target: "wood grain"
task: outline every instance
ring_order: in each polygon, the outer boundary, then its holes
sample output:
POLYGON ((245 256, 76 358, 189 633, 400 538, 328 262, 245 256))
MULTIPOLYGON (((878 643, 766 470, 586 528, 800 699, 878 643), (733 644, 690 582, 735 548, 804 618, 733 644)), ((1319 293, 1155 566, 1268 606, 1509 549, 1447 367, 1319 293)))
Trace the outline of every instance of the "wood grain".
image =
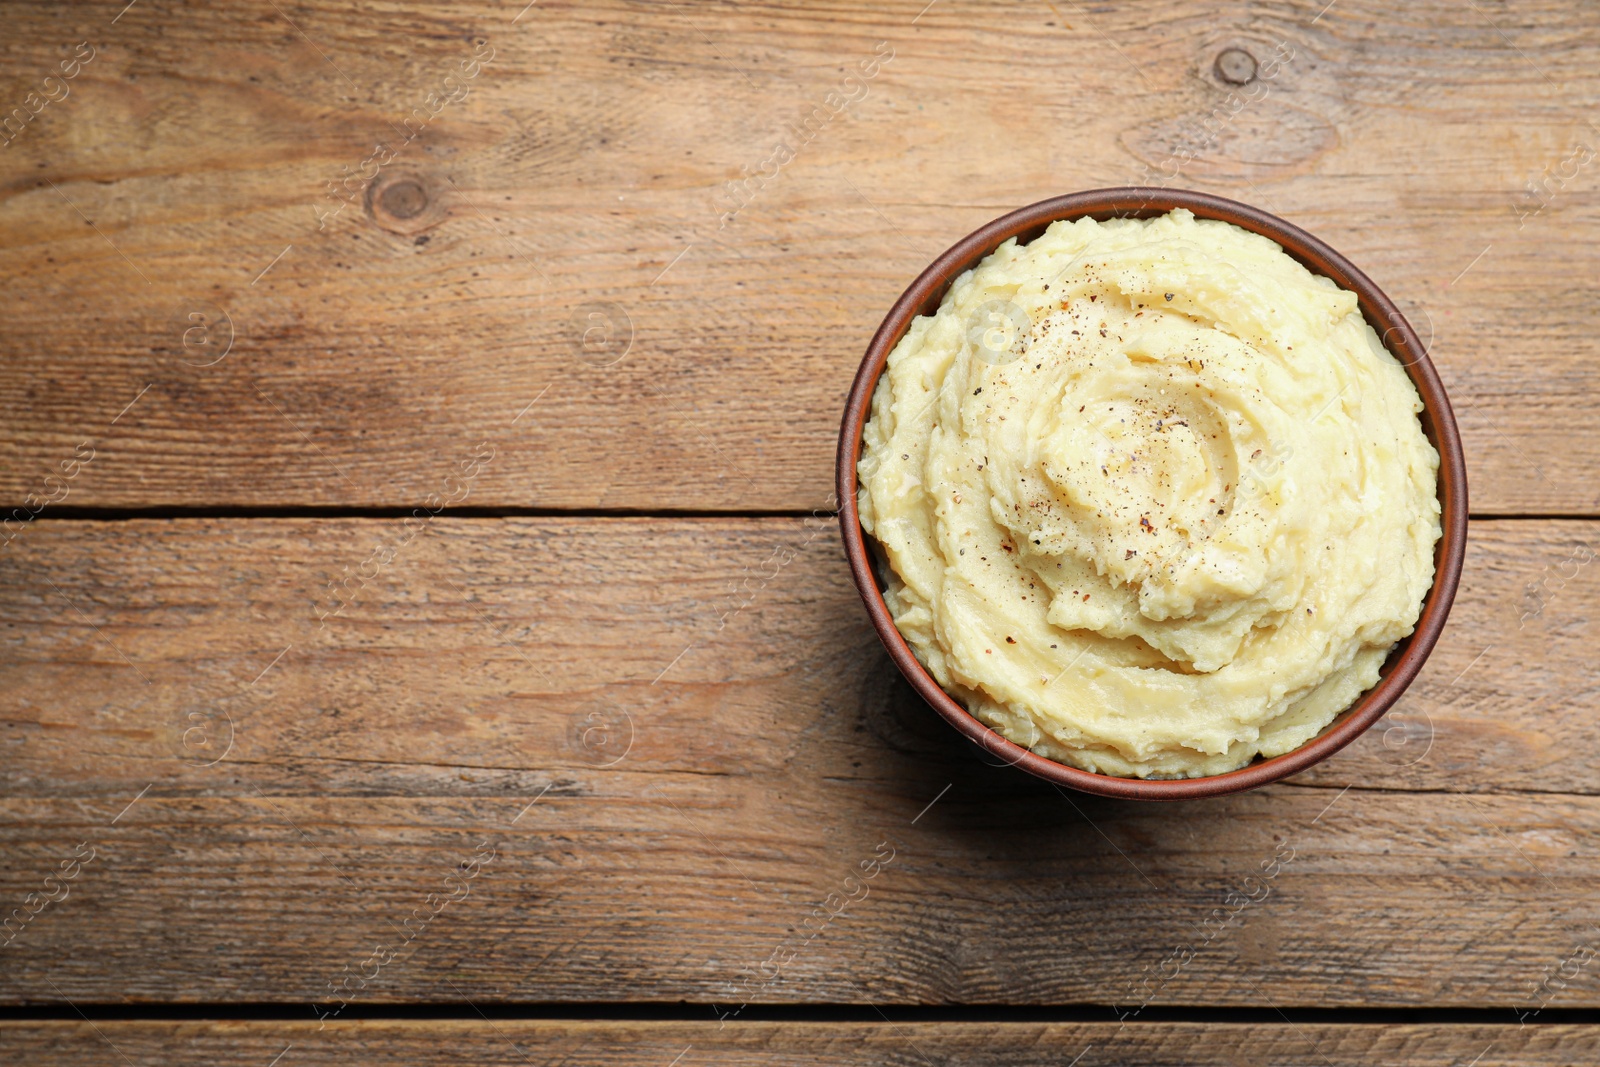
POLYGON ((745 1002, 1328 1005, 1583 1006, 1600 1002, 1591 981, 1540 985, 1600 938, 1593 892, 1600 807, 1591 760, 1596 668, 1586 642, 1595 568, 1560 565, 1597 533, 1589 521, 1476 522, 1456 617, 1407 705, 1411 712, 1295 782, 1220 801, 1151 807, 1068 795, 1006 768, 986 767, 894 677, 848 582, 831 522, 793 519, 442 519, 405 544, 403 521, 278 519, 34 523, 0 559, 6 757, 0 762, 0 899, 18 904, 85 841, 96 857, 8 946, 0 1001, 73 1000, 331 1003, 328 984, 367 971, 358 1001, 689 1001, 729 1011, 745 1002), (866 898, 811 934, 807 917, 885 848, 895 856, 866 882, 866 898), (348 608, 323 620, 329 578, 367 573, 366 560, 387 560, 370 579, 344 587, 348 608), (1519 631, 1536 563, 1564 576, 1519 631))
POLYGON ((1542 0, 1505 7, 1308 0, 1167 6, 894 2, 871 12, 844 4, 508 3, 386 6, 381 11, 226 3, 178 16, 158 6, 5 7, 3 103, 10 108, 81 39, 98 55, 0 156, 0 414, 0 499, 86 507, 409 505, 427 499, 480 441, 497 449, 465 501, 495 507, 803 510, 827 504, 840 403, 868 337, 893 298, 937 252, 991 216, 1051 194, 1160 176, 1262 205, 1319 234, 1362 266, 1415 318, 1458 405, 1478 513, 1594 514, 1600 443, 1595 411, 1596 164, 1578 161, 1597 136, 1585 103, 1600 91, 1599 38, 1577 5, 1542 0), (325 183, 355 172, 472 51, 477 38, 495 50, 461 100, 443 107, 339 216, 318 230, 325 183), (882 40, 895 57, 724 225, 727 183, 753 172, 882 40), (1223 49, 1242 46, 1264 62, 1281 44, 1293 54, 1237 114, 1213 63, 1223 49), (42 482, 87 441, 96 455, 60 496, 42 482), (427 205, 406 218, 386 208, 389 189, 412 181, 427 205), (232 326, 194 335, 192 315, 225 315, 232 326))
POLYGON ((1177 1063, 1569 1063, 1596 1059, 1595 1028, 1550 1023, 1546 1010, 1597 1007, 1600 678, 1591 643, 1599 449, 1596 155, 1600 33, 1571 0, 1498 5, 1258 0, 1242 5, 931 4, 562 2, 214 5, 194 10, 114 3, 0 9, 0 708, 0 1002, 15 1012, 122 1004, 130 1018, 0 1023, 0 1049, 19 1062, 754 1062, 990 1062, 1177 1063), (1391 716, 1345 752, 1289 782, 1227 800, 1156 807, 1071 795, 979 759, 896 678, 850 586, 828 509, 839 407, 867 338, 898 292, 940 249, 1000 212, 1060 192, 1154 177, 1259 204, 1319 234, 1369 272, 1414 319, 1458 405, 1477 515, 1456 613, 1427 669, 1391 716), (1106 1015, 1100 1022, 750 1022, 743 1005, 1070 1005, 1106 1015), (479 1019, 475 1005, 680 1004, 706 1021, 479 1019), (1287 1023, 1273 1008, 1484 1008, 1484 1025, 1287 1023), (302 1009, 305 1022, 137 1020, 150 1004, 249 1004, 302 1009), (1253 1007, 1267 1022, 1151 1022, 1161 1007, 1253 1007), (83 40, 94 53, 48 106, 31 96, 83 40), (465 1018, 355 1021, 364 1006, 429 1004, 465 1018), (610 517, 483 518, 447 509, 598 509, 610 517), (1256 81, 1233 88, 1216 60, 1230 48, 1253 56, 1256 81), (383 509, 391 518, 265 517, 278 509, 383 509), (127 518, 110 509, 196 509, 234 518, 127 518), (611 515, 758 511, 795 517, 611 515))
MULTIPOLYGON (((833 519, 452 519, 446 515, 424 525, 408 520, 235 519, 36 522, 0 554, 0 603, 4 608, 0 701, 9 727, 0 780, 19 796, 116 796, 157 780, 162 793, 214 792, 218 778, 273 792, 322 795, 516 794, 549 769, 606 763, 626 745, 586 719, 618 708, 640 721, 625 767, 649 772, 777 773, 790 764, 834 772, 860 758, 859 725, 887 747, 858 778, 899 775, 893 755, 967 759, 888 663, 847 575, 833 519), (191 773, 227 754, 229 775, 191 773)), ((1600 672, 1590 651, 1600 569, 1592 563, 1600 527, 1580 520, 1474 521, 1462 584, 1443 640, 1394 713, 1357 743, 1300 779, 1327 787, 1600 794, 1600 770, 1571 754, 1600 747, 1595 708, 1600 672)))
POLYGON ((1566 1065, 1600 1055, 1600 1035, 1594 1027, 1563 1025, 1520 1029, 1503 1025, 1141 1024, 1119 1031, 1115 1025, 1083 1023, 756 1023, 717 1028, 714 1024, 487 1020, 465 1022, 413 1021, 332 1024, 320 1033, 313 1024, 216 1021, 185 1023, 156 1022, 36 1023, 0 1027, 0 1048, 31 1064, 209 1064, 260 1067, 282 1053, 284 1066, 370 1062, 467 1065, 565 1063, 614 1067, 725 1064, 861 1064, 882 1065, 1067 1063, 1080 1054, 1083 1067, 1257 1067, 1285 1063, 1422 1067, 1478 1062, 1479 1067, 1566 1065))

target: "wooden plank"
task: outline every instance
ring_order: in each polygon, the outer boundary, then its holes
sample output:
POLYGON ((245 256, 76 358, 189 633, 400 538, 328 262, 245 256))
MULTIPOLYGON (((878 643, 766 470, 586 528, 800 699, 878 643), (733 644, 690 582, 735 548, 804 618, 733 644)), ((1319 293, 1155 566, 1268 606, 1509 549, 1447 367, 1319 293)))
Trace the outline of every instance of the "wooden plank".
POLYGON ((379 12, 300 3, 281 12, 228 2, 178 20, 156 7, 55 12, 17 3, 5 6, 8 107, 85 39, 97 55, 0 155, 1 500, 90 507, 406 504, 458 492, 444 481, 480 442, 496 450, 460 501, 493 506, 807 509, 826 504, 840 403, 867 339, 893 298, 936 253, 987 218, 1049 194, 1160 177, 1257 203, 1315 231, 1351 256, 1413 314, 1460 408, 1478 512, 1593 514, 1600 449, 1593 348, 1600 312, 1587 290, 1600 265, 1590 101, 1600 89, 1600 40, 1575 4, 1541 0, 1492 11, 1435 0, 1402 8, 1372 0, 1165 5, 1009 6, 899 0, 870 12, 851 5, 521 4, 393 4, 379 12), (774 146, 841 85, 854 96, 727 224, 729 180, 771 171, 774 146), (1294 55, 1254 83, 1247 104, 1214 71, 1223 50, 1243 46, 1265 63, 1280 45, 1294 55), (325 226, 325 183, 379 168, 373 143, 388 138, 394 158, 325 226), (403 121, 433 93, 462 92, 402 148, 403 121), (884 41, 895 53, 860 89, 842 80, 884 41), (495 51, 473 78, 446 86, 477 38, 495 51), (43 483, 87 441, 95 459, 65 483, 43 483), (190 314, 229 319, 202 335, 190 314))
MULTIPOLYGON (((648 773, 774 773, 793 762, 835 774, 863 724, 881 750, 851 778, 895 780, 894 752, 965 760, 945 728, 899 679, 874 636, 844 564, 833 519, 450 519, 432 521, 283 519, 35 523, 0 556, 0 602, 6 615, 0 703, 11 726, 0 776, 13 796, 123 796, 156 781, 162 795, 213 793, 219 778, 253 788, 321 795, 452 793, 518 794, 551 769, 607 762, 605 732, 583 724, 592 710, 620 709, 651 726, 638 729, 625 767, 648 773), (196 767, 227 756, 229 774, 195 775, 196 767), (785 736, 803 722, 806 741, 785 736)), ((1475 521, 1463 579, 1448 629, 1420 677, 1383 725, 1300 780, 1326 787, 1600 793, 1600 768, 1571 754, 1600 747, 1596 708, 1600 669, 1589 652, 1600 571, 1592 562, 1600 527, 1572 519, 1475 521)))
POLYGON ((1431 743, 1387 748, 1376 733, 1297 782, 1221 801, 1150 807, 1067 795, 1008 769, 985 766, 894 677, 847 580, 830 522, 783 519, 442 519, 408 542, 402 520, 217 520, 36 523, 0 560, 6 757, 0 763, 0 900, 21 904, 54 871, 75 875, 7 947, 0 1001, 38 1001, 51 981, 75 1001, 271 1000, 336 1007, 330 983, 365 981, 360 1001, 695 1001, 731 1011, 741 1002, 1334 1005, 1593 1006, 1592 982, 1542 986, 1594 942, 1599 802, 1590 762, 1595 666, 1585 644, 1594 568, 1562 567, 1595 524, 1539 520, 1476 523, 1458 613, 1411 706, 1433 724, 1431 743), (1520 590, 1544 563, 1570 578, 1519 631, 1520 590), (866 896, 829 921, 812 910, 844 893, 866 896), (348 568, 347 607, 335 615, 326 585, 348 568))
POLYGON ((315 1024, 223 1021, 183 1022, 13 1023, 0 1027, 0 1046, 27 1063, 166 1065, 193 1063, 262 1067, 281 1053, 283 1066, 385 1062, 464 1065, 568 1063, 614 1067, 723 1064, 924 1065, 931 1063, 1018 1065, 1077 1062, 1086 1067, 1261 1067, 1285 1062, 1420 1067, 1476 1062, 1481 1067, 1511 1064, 1559 1067, 1600 1055, 1600 1033, 1592 1026, 1439 1025, 1241 1024, 1157 1023, 1124 1028, 1102 1023, 760 1023, 728 1025, 673 1022, 484 1021, 377 1021, 331 1024, 319 1033, 315 1024))
POLYGON ((351 1003, 688 1002, 736 1019, 746 1004, 859 1003, 1094 1004, 1135 1020, 1150 1006, 1492 1007, 1507 1012, 1594 1006, 1595 882, 1600 866, 1592 844, 1600 803, 1591 798, 1346 792, 1285 786, 1203 807, 1135 808, 1066 797, 1009 776, 931 765, 903 792, 818 776, 562 773, 513 797, 161 797, 0 801, 7 908, 39 909, 7 948, 0 1001, 17 1005, 54 999, 111 1003, 273 1001, 334 1018, 351 1003), (45 876, 77 875, 54 889, 45 876))

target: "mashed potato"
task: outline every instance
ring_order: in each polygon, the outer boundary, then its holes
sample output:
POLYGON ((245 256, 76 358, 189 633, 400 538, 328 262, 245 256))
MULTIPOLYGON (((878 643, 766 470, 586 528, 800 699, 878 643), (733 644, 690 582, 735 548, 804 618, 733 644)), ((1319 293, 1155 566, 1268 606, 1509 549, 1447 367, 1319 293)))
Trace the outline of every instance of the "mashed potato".
POLYGON ((1269 239, 1179 210, 1155 219, 1058 222, 1026 247, 1009 241, 954 283, 934 316, 917 318, 891 354, 874 396, 859 466, 861 524, 881 545, 893 573, 884 597, 900 631, 938 682, 992 729, 1044 756, 1091 771, 1122 776, 1189 777, 1219 773, 1300 747, 1374 684, 1392 644, 1411 633, 1433 578, 1433 547, 1441 532, 1436 486, 1438 455, 1421 430, 1419 393, 1359 313, 1356 296, 1299 265, 1269 239))

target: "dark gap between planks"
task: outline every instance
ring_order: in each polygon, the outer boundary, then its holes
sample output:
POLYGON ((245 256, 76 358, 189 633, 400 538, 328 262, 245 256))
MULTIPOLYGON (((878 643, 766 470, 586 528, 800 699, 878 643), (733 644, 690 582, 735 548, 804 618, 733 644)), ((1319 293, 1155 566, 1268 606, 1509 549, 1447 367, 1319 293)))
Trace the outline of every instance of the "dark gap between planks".
MULTIPOLYGON (((328 519, 403 519, 421 504, 385 506, 211 506, 89 507, 67 506, 53 507, 30 521, 40 523, 74 521, 125 521, 138 520, 323 518, 328 519)), ((837 511, 825 509, 750 509, 594 508, 474 506, 449 508, 435 515, 436 519, 566 518, 747 519, 837 519, 837 511)), ((1470 512, 1469 521, 1598 521, 1600 513, 1518 513, 1470 512)))
MULTIPOLYGON (((735 1022, 1044 1023, 1112 1023, 1118 1020, 1118 1010, 1108 1005, 1059 1006, 971 1005, 947 1006, 907 1006, 842 1004, 746 1005, 735 1022)), ((462 1003, 352 1004, 340 1020, 428 1019, 433 1020, 516 1020, 712 1022, 719 1017, 712 1004, 635 1002, 603 1003, 462 1003)), ((1144 1008, 1129 1026, 1145 1023, 1241 1024, 1489 1025, 1518 1023, 1522 1017, 1516 1008, 1344 1008, 1151 1007, 1144 1008)), ((0 1006, 0 1022, 86 1019, 93 1021, 242 1020, 307 1021, 311 1014, 304 1003, 233 1003, 143 1004, 77 1002, 0 1006)), ((1526 1026, 1600 1024, 1600 1009, 1545 1009, 1527 1016, 1526 1026)))

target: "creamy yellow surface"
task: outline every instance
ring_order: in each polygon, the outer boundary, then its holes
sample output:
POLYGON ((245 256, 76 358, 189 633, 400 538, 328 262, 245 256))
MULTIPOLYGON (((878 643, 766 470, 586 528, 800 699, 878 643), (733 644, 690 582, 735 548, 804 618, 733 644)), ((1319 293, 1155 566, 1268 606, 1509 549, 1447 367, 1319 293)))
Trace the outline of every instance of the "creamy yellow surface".
POLYGON ((1436 452, 1421 432, 1419 393, 1359 313, 1356 296, 1307 271, 1267 238, 1179 210, 1157 219, 1058 222, 1026 247, 1008 242, 956 281, 933 317, 918 317, 891 355, 875 394, 859 467, 861 524, 883 547, 893 572, 885 597, 899 629, 939 683, 993 729, 1049 758, 1100 773, 1148 778, 1211 775, 1299 747, 1374 684, 1391 645, 1411 632, 1433 578, 1433 546, 1440 533, 1436 452))

